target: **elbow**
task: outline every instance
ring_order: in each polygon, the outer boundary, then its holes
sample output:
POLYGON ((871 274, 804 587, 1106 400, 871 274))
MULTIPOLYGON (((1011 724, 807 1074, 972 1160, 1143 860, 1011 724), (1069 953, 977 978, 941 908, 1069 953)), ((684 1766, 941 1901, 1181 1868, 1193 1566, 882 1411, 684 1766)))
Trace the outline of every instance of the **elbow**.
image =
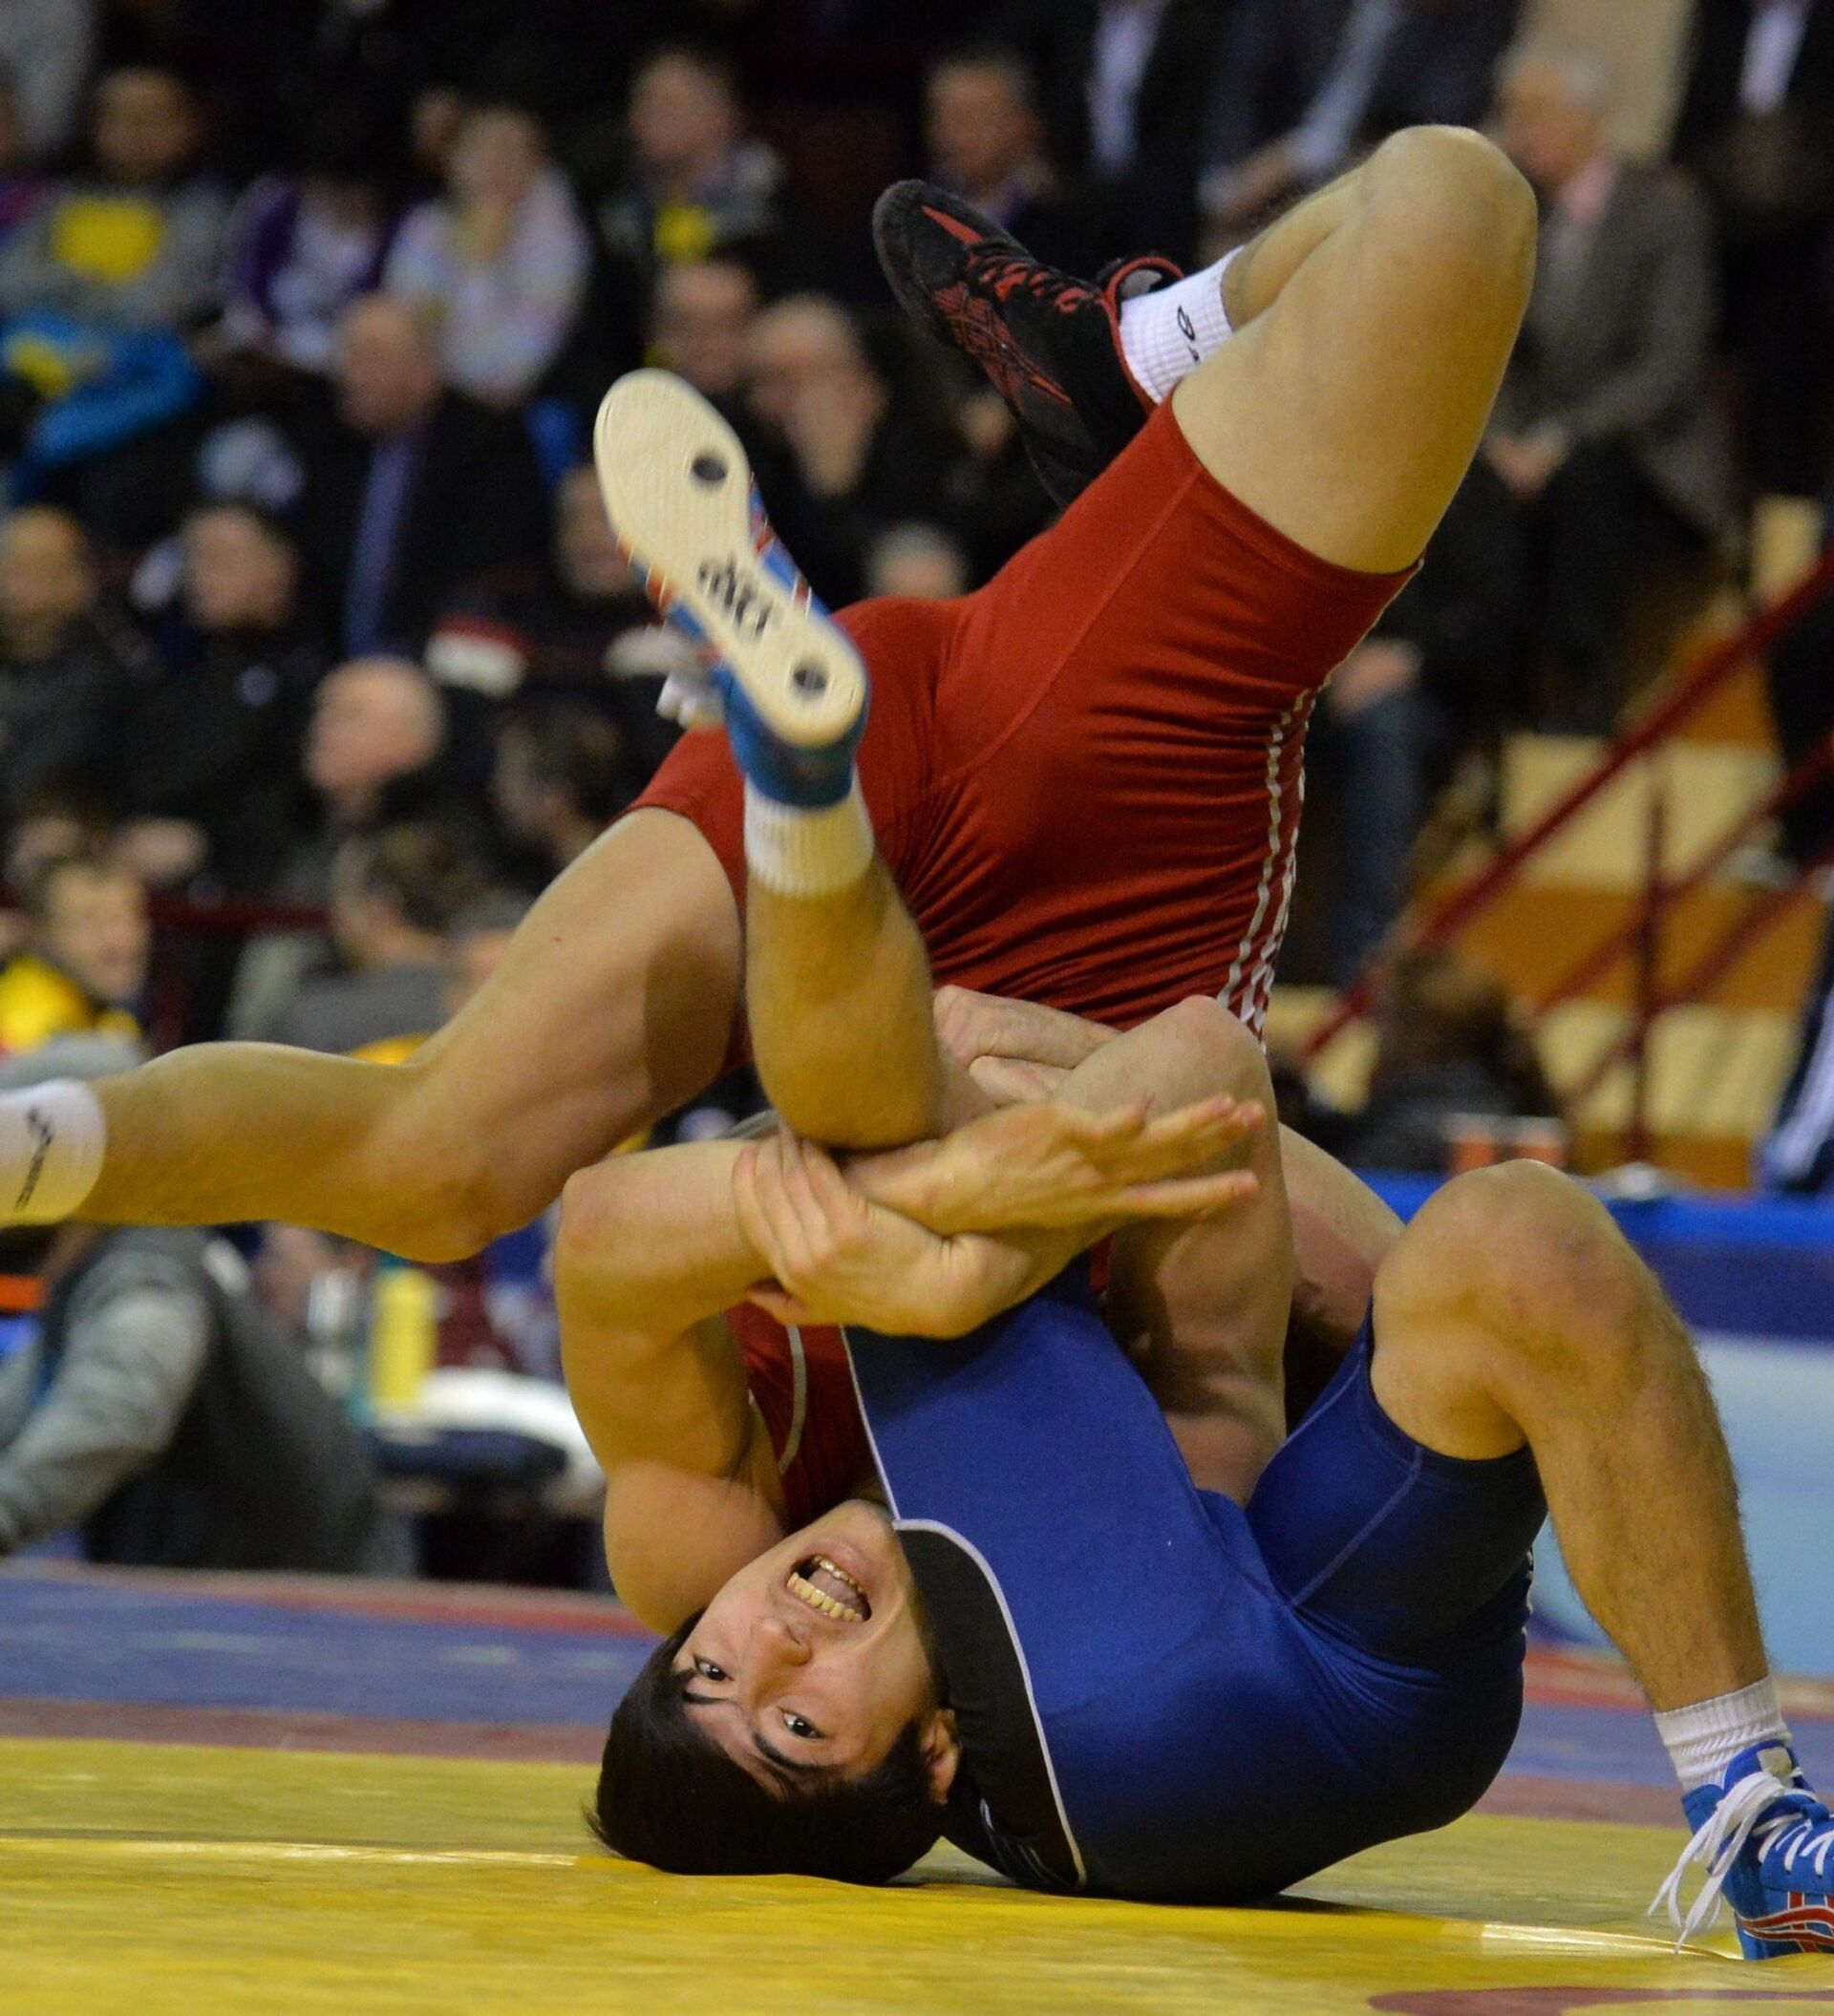
POLYGON ((630 1218, 629 1166, 613 1158, 572 1176, 563 1191, 553 1261, 557 1290, 613 1278, 620 1272, 630 1218))

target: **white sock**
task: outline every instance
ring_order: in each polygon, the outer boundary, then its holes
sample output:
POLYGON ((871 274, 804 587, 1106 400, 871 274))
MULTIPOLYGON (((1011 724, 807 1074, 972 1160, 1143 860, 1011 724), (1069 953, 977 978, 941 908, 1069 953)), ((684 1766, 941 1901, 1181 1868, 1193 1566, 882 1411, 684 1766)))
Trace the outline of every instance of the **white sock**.
POLYGON ((102 1169, 106 1135, 105 1118, 98 1099, 89 1084, 62 1078, 0 1096, 0 1222, 41 1224, 56 1222, 74 1214, 88 1198, 102 1169))
POLYGON ((839 893, 865 876, 875 855, 875 838, 857 775, 848 796, 838 804, 814 810, 787 805, 767 796, 747 783, 744 801, 744 840, 746 860, 753 877, 778 895, 800 899, 816 899, 839 893))
POLYGON ((1224 305, 1222 282, 1226 268, 1244 247, 1238 247, 1212 265, 1179 282, 1123 301, 1120 318, 1120 344, 1127 367, 1141 388, 1157 403, 1163 402, 1177 384, 1234 333, 1224 305))
POLYGON ((1727 1765, 1738 1752, 1767 1742, 1787 1746, 1793 1742, 1782 1715, 1774 1679, 1768 1677, 1750 1687, 1682 1708, 1655 1713, 1654 1720, 1685 1793, 1720 1780, 1727 1765))

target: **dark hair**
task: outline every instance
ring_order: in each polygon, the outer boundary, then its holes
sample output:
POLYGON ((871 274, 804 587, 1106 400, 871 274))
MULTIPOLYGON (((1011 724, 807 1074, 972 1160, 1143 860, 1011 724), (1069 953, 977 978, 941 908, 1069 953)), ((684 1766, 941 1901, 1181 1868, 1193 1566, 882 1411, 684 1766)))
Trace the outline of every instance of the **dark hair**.
POLYGON ((697 1614, 659 1647, 642 1669, 611 1719, 589 1826, 612 1852, 677 1875, 796 1874, 861 1884, 885 1883, 922 1857, 941 1835, 945 1810, 932 1796, 921 1745, 921 1724, 913 1720, 884 1761, 863 1778, 818 1778, 809 1789, 772 1793, 695 1727, 684 1702, 685 1681, 673 1663, 697 1622, 697 1614))
POLYGON ((615 725, 597 710, 585 705, 561 703, 530 707, 509 717, 501 732, 502 741, 518 743, 535 782, 561 793, 577 813, 595 823, 608 824, 638 795, 627 748, 615 725))
POLYGON ((479 894, 480 882, 473 859, 442 826, 431 823, 395 825, 345 840, 338 864, 357 893, 392 900, 405 923, 417 931, 445 934, 454 919, 479 894))

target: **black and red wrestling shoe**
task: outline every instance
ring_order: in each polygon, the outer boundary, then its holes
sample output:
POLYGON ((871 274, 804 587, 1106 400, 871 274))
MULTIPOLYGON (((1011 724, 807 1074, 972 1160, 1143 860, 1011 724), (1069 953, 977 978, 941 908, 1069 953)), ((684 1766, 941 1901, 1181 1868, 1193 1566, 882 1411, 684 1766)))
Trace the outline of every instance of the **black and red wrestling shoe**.
POLYGON ((1123 296, 1182 275, 1169 262, 1150 257, 1117 264, 1092 283, 1040 263, 1008 233, 963 201, 921 180, 905 180, 886 188, 874 208, 873 228, 880 264, 899 303, 914 321, 974 359, 1013 413, 1034 465, 1054 501, 1066 506, 1139 432, 1153 406, 1127 370, 1119 339, 1120 306, 1123 296))

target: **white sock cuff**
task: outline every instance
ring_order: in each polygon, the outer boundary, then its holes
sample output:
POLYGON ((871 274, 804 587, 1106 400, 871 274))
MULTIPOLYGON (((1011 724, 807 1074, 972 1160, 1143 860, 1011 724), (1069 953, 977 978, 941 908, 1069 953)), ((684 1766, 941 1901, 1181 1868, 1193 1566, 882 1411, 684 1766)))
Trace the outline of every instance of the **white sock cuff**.
POLYGON ((90 1195, 102 1169, 107 1125, 100 1102, 89 1083, 59 1078, 24 1091, 0 1095, 0 1220, 19 1224, 55 1223, 77 1211, 90 1195))
POLYGON ((1681 1708, 1654 1713, 1655 1725, 1686 1792, 1719 1780, 1731 1759, 1741 1751, 1769 1741, 1788 1745, 1793 1741, 1782 1714, 1774 1678, 1767 1677, 1752 1686, 1681 1708))
POLYGON ((1139 385, 1157 403, 1163 402, 1177 384, 1234 333, 1223 301, 1223 276, 1244 248, 1239 246, 1215 264, 1183 280, 1122 302, 1120 308, 1120 342, 1125 362, 1139 385))
POLYGON ((852 885, 866 874, 875 854, 875 838, 857 775, 847 797, 838 804, 813 811, 787 805, 768 797, 747 784, 744 802, 744 841, 747 865, 752 875, 774 893, 791 898, 812 900, 833 895, 852 885))

